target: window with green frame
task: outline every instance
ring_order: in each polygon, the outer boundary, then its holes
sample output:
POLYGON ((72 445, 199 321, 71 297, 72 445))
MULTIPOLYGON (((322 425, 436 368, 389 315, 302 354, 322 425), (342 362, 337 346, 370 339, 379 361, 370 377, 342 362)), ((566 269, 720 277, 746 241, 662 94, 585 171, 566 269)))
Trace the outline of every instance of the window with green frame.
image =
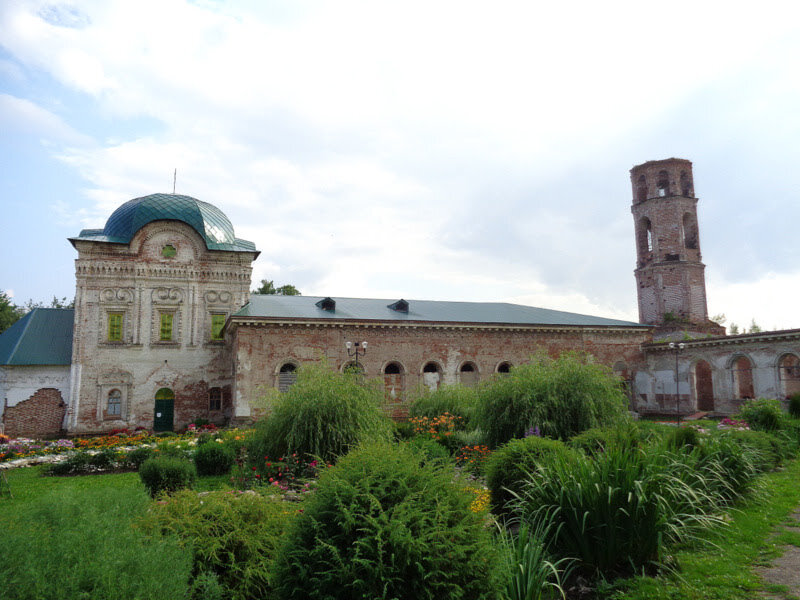
POLYGON ((218 341, 223 339, 222 330, 225 324, 226 318, 226 314, 211 314, 211 340, 218 341))
POLYGON ((173 341, 173 326, 174 314, 170 312, 162 312, 160 315, 160 320, 159 341, 173 341))
POLYGON ((108 341, 117 342, 122 341, 123 317, 123 313, 115 312, 108 314, 108 341))

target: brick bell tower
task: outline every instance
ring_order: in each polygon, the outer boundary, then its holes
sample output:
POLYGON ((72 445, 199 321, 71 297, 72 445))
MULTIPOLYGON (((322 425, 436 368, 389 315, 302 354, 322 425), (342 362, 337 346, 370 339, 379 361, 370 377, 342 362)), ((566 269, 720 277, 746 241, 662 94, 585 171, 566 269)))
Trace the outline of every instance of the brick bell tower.
POLYGON ((655 337, 666 337, 676 333, 724 335, 724 328, 708 320, 704 268, 701 258, 697 212, 697 198, 695 197, 691 162, 684 159, 671 158, 665 160, 649 161, 632 168, 630 172, 633 191, 632 213, 634 218, 637 256, 636 276, 640 322, 656 326, 655 337))

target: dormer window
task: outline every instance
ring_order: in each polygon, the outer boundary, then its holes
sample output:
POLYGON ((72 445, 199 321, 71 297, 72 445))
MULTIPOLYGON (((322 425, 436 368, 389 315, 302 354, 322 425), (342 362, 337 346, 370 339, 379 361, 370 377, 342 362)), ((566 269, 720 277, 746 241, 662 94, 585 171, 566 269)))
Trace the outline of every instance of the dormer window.
POLYGON ((327 297, 315 303, 317 307, 323 310, 332 312, 335 311, 335 307, 336 303, 332 298, 327 297))
POLYGON ((401 299, 387 306, 391 309, 398 312, 407 313, 409 312, 409 303, 403 299, 401 299))

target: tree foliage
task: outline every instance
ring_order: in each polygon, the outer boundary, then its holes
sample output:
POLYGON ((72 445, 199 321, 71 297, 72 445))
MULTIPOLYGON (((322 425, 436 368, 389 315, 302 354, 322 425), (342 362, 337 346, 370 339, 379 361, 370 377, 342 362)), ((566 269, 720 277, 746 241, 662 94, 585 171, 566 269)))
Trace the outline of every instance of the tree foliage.
POLYGON ((0 291, 0 334, 7 329, 23 316, 35 308, 74 308, 74 300, 69 302, 66 297, 59 299, 55 295, 48 306, 43 301, 36 302, 29 300, 23 305, 15 305, 5 291, 0 291))
POLYGON ((302 294, 293 284, 286 284, 279 287, 276 287, 273 280, 261 279, 261 286, 251 291, 253 294, 276 295, 294 296, 302 294))
POLYGON ((614 424, 622 420, 627 416, 627 401, 619 378, 608 368, 593 361, 591 356, 565 352, 557 360, 544 355, 535 356, 529 364, 516 366, 507 376, 494 379, 480 388, 475 422, 484 433, 487 444, 494 448, 514 438, 522 438, 529 429, 538 428, 542 436, 565 440, 592 427, 614 424))

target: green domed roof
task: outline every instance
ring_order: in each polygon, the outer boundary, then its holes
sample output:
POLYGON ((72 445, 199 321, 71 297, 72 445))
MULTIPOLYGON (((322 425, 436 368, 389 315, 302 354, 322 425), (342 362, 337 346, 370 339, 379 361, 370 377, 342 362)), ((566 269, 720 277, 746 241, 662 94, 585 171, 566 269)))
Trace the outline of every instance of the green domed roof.
POLYGON ((83 230, 77 239, 87 239, 115 243, 129 243, 136 232, 149 223, 161 220, 174 220, 183 222, 192 227, 204 240, 207 248, 211 250, 244 251, 255 252, 255 245, 251 242, 235 238, 233 226, 230 221, 221 210, 210 204, 188 196, 171 194, 153 194, 133 199, 123 204, 112 213, 103 230, 83 230))

